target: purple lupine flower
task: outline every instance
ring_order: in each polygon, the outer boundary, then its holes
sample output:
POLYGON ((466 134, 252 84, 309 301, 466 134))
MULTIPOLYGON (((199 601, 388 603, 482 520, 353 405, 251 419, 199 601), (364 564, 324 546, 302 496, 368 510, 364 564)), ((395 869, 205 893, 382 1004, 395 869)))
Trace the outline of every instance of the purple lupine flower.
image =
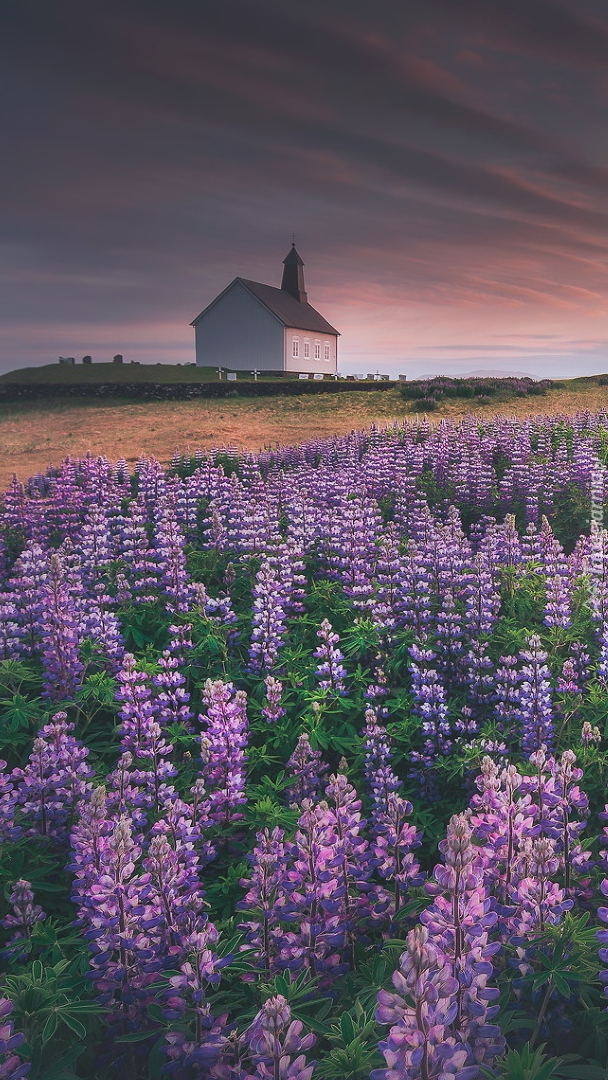
POLYGON ((306 579, 302 547, 293 536, 288 536, 282 544, 278 545, 274 551, 269 551, 268 558, 269 562, 277 567, 284 597, 283 602, 284 609, 288 617, 304 613, 304 600, 306 593, 306 579))
POLYGON ((539 749, 542 743, 551 748, 553 740, 553 714, 550 681, 550 671, 546 664, 547 654, 542 648, 541 641, 537 634, 532 634, 529 640, 529 649, 520 653, 521 658, 526 661, 521 670, 521 678, 516 690, 517 707, 514 715, 520 726, 522 751, 529 753, 539 749))
POLYGON ((0 758, 0 843, 18 838, 21 831, 19 827, 15 825, 15 808, 17 797, 12 774, 7 772, 7 762, 0 758))
POLYGON ((478 1065, 490 1060, 502 1051, 504 1045, 499 1028, 488 1022, 498 1011, 498 1006, 490 1006, 486 1003, 498 997, 498 990, 487 985, 493 972, 491 958, 501 946, 499 942, 489 943, 489 930, 496 924, 498 917, 493 908, 493 902, 484 881, 483 854, 472 844, 472 831, 465 815, 455 815, 448 824, 447 837, 438 845, 445 862, 434 867, 433 880, 424 886, 434 901, 420 916, 437 946, 451 960, 453 973, 459 984, 454 1021, 454 1030, 471 1049, 473 1059, 478 1065))
POLYGON ((154 917, 154 932, 162 938, 161 948, 175 963, 184 958, 185 943, 190 934, 198 930, 203 899, 201 885, 198 874, 198 860, 193 845, 180 843, 173 848, 166 831, 155 831, 152 836, 146 856, 143 860, 143 869, 150 875, 151 902, 158 916, 154 917))
POLYGON ((464 679, 469 686, 472 703, 475 708, 491 703, 496 696, 496 678, 495 665, 488 654, 486 642, 473 639, 469 648, 463 657, 464 679))
POLYGON ((48 521, 52 528, 58 531, 62 539, 74 535, 82 521, 84 505, 84 492, 78 482, 77 470, 78 462, 68 457, 63 461, 57 474, 51 479, 47 512, 48 521))
POLYGON ((499 613, 501 604, 500 595, 496 583, 496 577, 491 560, 480 553, 475 556, 473 563, 473 573, 465 586, 465 613, 464 620, 466 628, 472 638, 478 638, 483 635, 488 635, 495 624, 499 613))
POLYGON ((576 755, 570 750, 564 751, 560 758, 546 757, 544 747, 531 756, 531 763, 537 765, 537 772, 523 780, 522 787, 539 801, 539 817, 542 834, 551 838, 555 845, 555 852, 560 858, 560 868, 563 872, 566 895, 570 895, 574 877, 590 872, 590 854, 582 849, 579 839, 584 830, 589 811, 589 801, 586 794, 578 785, 584 774, 581 768, 576 768, 576 755))
POLYGON ((13 1009, 13 1002, 5 997, 0 997, 0 1080, 20 1080, 28 1074, 31 1068, 31 1064, 23 1061, 15 1051, 25 1042, 25 1034, 14 1032, 13 1023, 8 1019, 13 1009))
POLYGON ((475 839, 480 843, 484 869, 484 879, 503 905, 510 903, 511 885, 517 879, 516 872, 521 852, 526 849, 531 839, 539 835, 540 829, 538 809, 532 801, 532 795, 523 789, 523 778, 514 765, 509 764, 501 770, 489 756, 484 756, 476 785, 480 794, 472 797, 469 820, 475 839))
POLYGON ((15 882, 9 898, 13 911, 6 916, 0 922, 5 929, 13 929, 14 933, 9 941, 9 945, 21 940, 30 938, 32 929, 36 922, 43 920, 47 917, 41 906, 34 903, 34 894, 31 888, 30 882, 24 879, 20 879, 15 882))
POLYGON ((24 485, 18 481, 17 475, 13 473, 10 483, 2 499, 2 513, 3 523, 5 527, 14 531, 19 534, 25 535, 27 527, 27 521, 26 498, 24 485))
POLYGON ((187 611, 192 604, 193 596, 192 586, 186 569, 185 538, 177 518, 175 506, 170 498, 161 495, 155 506, 155 542, 156 558, 160 576, 161 588, 165 595, 167 609, 182 613, 187 611))
POLYGON ((571 591, 569 566, 562 547, 554 536, 547 518, 543 515, 540 537, 540 558, 546 589, 546 602, 544 608, 544 624, 549 627, 568 628, 571 624, 571 591))
POLYGON ((197 612, 212 623, 229 629, 228 641, 235 640, 239 633, 233 629, 239 618, 233 609, 230 594, 221 594, 216 597, 209 595, 205 586, 202 582, 194 582, 192 586, 193 590, 193 597, 192 610, 197 612))
POLYGON ((252 591, 253 603, 252 635, 249 653, 249 663, 252 670, 260 672, 272 670, 277 662, 280 648, 284 643, 283 639, 286 632, 284 600, 284 590, 276 569, 268 560, 264 560, 256 575, 252 591))
POLYGON ((169 652, 182 664, 187 664, 189 655, 193 651, 192 632, 192 625, 187 622, 176 625, 169 625, 169 632, 171 636, 169 642, 169 652))
POLYGON ((149 725, 157 720, 157 705, 152 699, 148 676, 137 669, 135 657, 130 653, 124 653, 121 668, 117 673, 118 689, 115 697, 121 704, 119 715, 121 722, 121 744, 124 750, 136 753, 145 746, 148 735, 149 725))
POLYGON ((361 813, 361 802, 355 789, 341 771, 331 776, 325 792, 328 801, 327 820, 335 835, 333 846, 334 856, 332 870, 338 873, 340 899, 337 891, 331 908, 326 903, 326 910, 335 910, 339 912, 347 939, 352 942, 361 934, 362 921, 370 912, 369 892, 372 867, 368 842, 362 834, 365 823, 361 813))
POLYGON ((14 594, 10 593, 0 596, 0 660, 11 660, 19 658, 28 650, 25 641, 26 633, 25 629, 21 624, 19 609, 14 594))
POLYGON ((497 667, 494 685, 496 701, 495 711, 500 720, 500 730, 509 729, 515 719, 518 705, 518 688, 522 677, 517 668, 517 657, 508 655, 499 657, 501 667, 497 667))
POLYGON ((207 680, 203 697, 207 712, 198 718, 205 727, 201 736, 202 775, 209 793, 211 818, 219 824, 239 820, 243 815, 235 809, 246 804, 245 779, 246 749, 248 742, 248 723, 246 709, 247 697, 244 691, 234 691, 233 685, 219 680, 207 680))
POLYGON ((290 802, 296 805, 301 805, 305 799, 316 801, 319 797, 323 783, 324 774, 328 771, 328 766, 323 762, 321 752, 317 750, 313 750, 307 733, 303 733, 299 737, 293 753, 287 763, 287 774, 294 778, 295 782, 289 786, 287 791, 290 802))
POLYGON ((136 463, 135 469, 137 477, 137 485, 138 495, 141 499, 145 512, 144 521, 151 521, 155 506, 162 497, 166 497, 166 476, 164 467, 152 456, 136 463))
POLYGON ((43 609, 40 619, 40 625, 44 688, 41 695, 55 702, 73 698, 82 681, 83 665, 80 659, 78 627, 80 614, 66 568, 59 554, 55 552, 50 559, 48 577, 42 587, 43 609))
POLYGON ((279 908, 285 905, 287 855, 285 847, 283 830, 275 826, 272 831, 265 829, 256 834, 257 843, 248 857, 252 867, 251 877, 242 879, 241 884, 247 891, 243 900, 238 903, 237 908, 247 913, 247 921, 239 924, 239 929, 245 930, 248 947, 254 950, 252 957, 267 980, 275 969, 275 959, 280 946, 279 908))
POLYGON ((335 846, 337 839, 334 820, 328 813, 327 804, 314 805, 305 798, 293 841, 285 844, 289 862, 285 877, 285 895, 277 897, 277 910, 280 917, 295 925, 296 929, 283 931, 276 963, 279 970, 304 971, 320 977, 322 986, 348 969, 348 963, 341 963, 347 929, 339 906, 345 892, 335 862, 335 846))
POLYGON ((363 740, 364 762, 363 770, 366 784, 372 799, 374 816, 386 811, 390 794, 396 792, 401 787, 401 782, 393 771, 390 763, 393 757, 390 740, 386 728, 379 724, 376 713, 373 709, 367 709, 365 715, 365 727, 362 733, 363 740))
POLYGON ((108 516, 104 507, 99 504, 93 504, 89 510, 77 542, 80 555, 82 580, 87 591, 92 591, 96 585, 100 583, 114 557, 113 540, 110 531, 108 516))
POLYGON ((12 775, 15 786, 16 804, 19 810, 19 816, 27 835, 39 834, 61 840, 65 838, 67 825, 76 805, 90 791, 93 771, 87 763, 89 751, 72 733, 75 725, 68 722, 65 712, 58 712, 50 723, 43 726, 34 742, 28 763, 23 769, 15 768, 12 775))
POLYGON ((417 637, 421 639, 427 632, 431 616, 431 597, 430 574, 423 556, 423 546, 410 539, 405 556, 405 574, 401 590, 400 606, 404 625, 414 630, 417 637))
POLYGON ((99 650, 111 669, 117 669, 124 655, 124 642, 119 618, 111 609, 113 602, 102 583, 98 583, 92 589, 93 595, 88 598, 80 622, 79 629, 80 635, 89 637, 95 646, 99 650))
POLYGON ((323 801, 316 806, 304 799, 295 838, 284 845, 288 861, 284 880, 275 897, 275 914, 297 929, 274 930, 273 941, 279 947, 274 962, 276 970, 304 971, 320 977, 322 985, 329 985, 332 978, 348 969, 355 941, 363 934, 370 908, 369 902, 371 865, 367 841, 361 834, 360 800, 344 775, 338 774, 331 779, 327 789, 329 804, 323 801))
POLYGON ((207 997, 207 986, 219 984, 221 969, 232 960, 231 956, 219 958, 215 950, 219 937, 217 929, 202 915, 198 930, 184 941, 185 960, 180 964, 179 974, 170 976, 170 990, 164 1011, 165 1018, 177 1025, 165 1037, 168 1045, 165 1050, 168 1061, 164 1071, 179 1078, 210 1075, 226 1044, 225 1030, 227 1015, 215 1017, 211 1014, 207 997))
POLYGON ((452 747, 451 730, 445 696, 445 689, 436 670, 430 666, 436 654, 430 649, 425 649, 414 643, 409 650, 412 660, 411 666, 412 688, 414 699, 414 711, 422 718, 422 734, 424 738, 423 751, 421 755, 411 754, 411 761, 420 761, 425 764, 431 764, 437 755, 447 755, 452 747))
POLYGON ((463 647, 463 634, 462 617, 457 607, 453 589, 447 589, 443 594, 441 602, 441 608, 436 617, 435 623, 436 651, 438 667, 445 682, 450 685, 461 681, 461 666, 463 647))
POLYGON ((267 675, 265 679, 266 693, 265 703, 260 713, 267 723, 275 723, 284 715, 286 711, 281 705, 283 688, 283 684, 271 675, 267 675))
POLYGON ((88 894, 90 885, 102 871, 107 838, 112 834, 115 823, 110 816, 105 787, 101 785, 92 789, 88 798, 84 798, 77 804, 78 815, 71 831, 70 840, 72 851, 72 859, 67 869, 73 873, 72 900, 80 907, 88 894))
POLYGON ((567 580, 562 574, 556 573, 546 577, 546 597, 544 624, 549 627, 568 628, 572 622, 570 600, 570 591, 567 580))
POLYGON ((477 1080, 479 1073, 477 1066, 471 1064, 471 1051, 452 1032, 458 1008, 459 982, 452 974, 452 966, 445 954, 434 946, 426 927, 416 927, 408 933, 405 950, 400 959, 400 969, 393 974, 392 980, 397 993, 381 990, 378 995, 377 1022, 392 1025, 388 1037, 378 1044, 388 1068, 371 1071, 370 1080, 451 1080, 477 1080))
POLYGON ((372 579, 376 556, 376 536, 380 527, 380 516, 375 505, 359 495, 351 494, 347 500, 342 500, 337 510, 329 515, 326 526, 325 552, 330 575, 342 583, 345 593, 352 598, 356 607, 368 607, 373 592, 372 579))
MULTIPOLYGON (((596 932, 596 937, 602 947, 598 951, 600 961, 604 964, 608 964, 608 947, 608 929, 601 929, 596 932)), ((604 969, 599 971, 599 977, 604 987, 604 994, 608 995, 608 970, 604 969)), ((597 912, 598 916, 603 923, 608 923, 608 907, 600 906, 597 912)), ((604 878, 600 885, 600 891, 604 897, 608 897, 608 879, 604 878)), ((605 1007, 608 1011, 608 1006, 605 1007)))
POLYGON ((317 635, 321 640, 321 644, 314 652, 314 657, 321 661, 315 673, 319 680, 319 688, 326 690, 331 696, 344 696, 346 692, 344 680, 348 673, 340 661, 345 658, 342 652, 336 647, 340 639, 338 634, 333 631, 331 623, 325 618, 317 635))
POLYGON ((147 988, 154 980, 161 963, 156 955, 153 938, 142 927, 156 912, 145 903, 150 894, 148 875, 142 875, 136 867, 141 851, 132 836, 131 823, 127 817, 121 817, 108 837, 104 839, 100 872, 95 874, 91 867, 91 879, 86 894, 81 894, 79 916, 91 949, 91 976, 100 995, 100 999, 123 1024, 142 1022, 149 999, 147 988))
POLYGON ((405 560, 400 551, 399 536, 394 522, 389 522, 383 535, 379 537, 378 554, 376 568, 376 592, 369 604, 375 625, 384 633, 391 633, 404 624, 402 592, 404 579, 406 575, 405 560))
POLYGON ((407 889, 421 884, 425 877, 420 872, 420 865, 412 851, 421 844, 421 834, 408 820, 413 810, 411 803, 395 792, 388 794, 385 808, 375 814, 372 823, 371 851, 378 873, 383 880, 393 883, 392 893, 382 889, 377 890, 379 901, 376 906, 375 913, 384 918, 393 918, 401 908, 407 889))
MULTIPOLYGON (((374 675, 376 681, 368 685, 364 693, 364 699, 370 703, 379 718, 387 716, 389 711, 386 707, 381 704, 383 700, 389 692, 386 673, 382 667, 378 666, 375 670, 374 675)), ((377 660, 381 658, 379 654, 377 660)))
POLYGON ((142 601, 149 601, 155 598, 158 585, 158 571, 153 552, 150 547, 146 529, 147 513, 143 497, 141 494, 129 503, 128 513, 122 520, 119 541, 120 557, 125 567, 125 571, 122 589, 123 600, 127 600, 133 596, 142 601))
POLYGON ((155 703, 158 721, 162 726, 175 723, 183 723, 188 731, 192 730, 191 722, 194 715, 189 707, 190 695, 186 689, 186 679, 178 669, 185 661, 185 656, 192 648, 191 629, 190 623, 182 626, 171 626, 169 629, 172 635, 169 646, 158 660, 160 671, 153 679, 153 683, 157 690, 155 703))
POLYGON ((574 640, 570 647, 570 659, 573 665, 575 680, 583 693, 588 683, 590 673, 590 656, 583 643, 574 640))
POLYGON ((316 1038, 311 1032, 302 1037, 303 1021, 291 1019, 291 1009, 285 998, 280 994, 266 1000, 250 1026, 242 1036, 242 1040, 248 1047, 253 1067, 248 1076, 257 1080, 311 1080, 314 1069, 314 1063, 307 1064, 305 1054, 316 1042, 316 1038))
POLYGON ((608 686, 608 619, 601 624, 600 641, 600 650, 596 670, 597 680, 604 689, 608 686))
POLYGON ((108 809, 113 815, 124 816, 129 816, 135 827, 142 827, 147 819, 147 811, 151 809, 154 801, 154 796, 149 784, 149 773, 133 767, 134 761, 134 755, 127 750, 121 756, 115 769, 107 775, 107 803, 108 809))
POLYGON ((600 728, 592 725, 589 721, 584 721, 581 732, 581 743, 583 746, 598 745, 602 739, 600 728))
POLYGON ((565 890, 550 879, 559 871, 560 860, 557 854, 554 842, 547 837, 542 836, 531 842, 528 850, 523 853, 522 866, 525 866, 517 884, 511 887, 511 902, 515 910, 506 921, 512 943, 523 947, 522 956, 531 934, 535 930, 543 930, 545 926, 558 924, 565 912, 573 907, 574 901, 566 897, 565 890))
POLYGON ((145 762, 146 768, 140 771, 138 778, 140 783, 150 791, 152 798, 152 805, 156 811, 164 804, 175 796, 175 787, 168 782, 176 777, 178 773, 177 767, 169 760, 173 750, 173 745, 167 742, 158 723, 153 721, 148 723, 147 730, 140 746, 136 753, 137 757, 145 762))
POLYGON ((151 828, 151 836, 165 836, 190 877, 191 881, 195 883, 197 895, 203 896, 198 879, 200 869, 212 861, 216 854, 215 849, 207 834, 212 825, 207 808, 201 781, 197 782, 192 792, 196 792, 192 804, 183 802, 179 797, 174 797, 162 806, 162 815, 151 828))
POLYGON ((576 668, 571 658, 567 658, 563 663, 560 675, 557 680, 556 689, 562 694, 577 695, 581 693, 577 678, 576 668))

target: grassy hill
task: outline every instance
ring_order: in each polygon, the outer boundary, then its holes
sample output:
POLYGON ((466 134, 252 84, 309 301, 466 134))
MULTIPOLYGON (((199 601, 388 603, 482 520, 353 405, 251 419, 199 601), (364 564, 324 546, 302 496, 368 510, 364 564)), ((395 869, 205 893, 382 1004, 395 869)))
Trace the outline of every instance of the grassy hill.
MULTIPOLYGON (((218 381, 217 368, 167 364, 128 364, 100 363, 67 365, 54 363, 37 367, 24 368, 11 371, 0 376, 0 382, 34 385, 39 384, 50 384, 71 386, 79 384, 99 385, 105 383, 131 384, 148 382, 168 384, 218 381)), ((244 372, 240 377, 252 379, 252 376, 244 372)))

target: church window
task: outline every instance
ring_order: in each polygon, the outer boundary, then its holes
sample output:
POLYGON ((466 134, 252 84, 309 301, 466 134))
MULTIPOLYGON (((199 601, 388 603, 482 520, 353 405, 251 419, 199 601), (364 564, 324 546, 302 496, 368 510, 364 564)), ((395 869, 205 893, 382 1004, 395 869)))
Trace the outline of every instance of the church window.
POLYGON ((325 342, 324 347, 324 360, 329 362, 330 358, 330 344, 329 342, 325 342))
POLYGON ((292 343, 292 355, 295 359, 299 357, 299 338, 294 337, 292 343))
POLYGON ((306 338, 304 341, 304 358, 309 358, 310 356, 310 343, 306 338))
POLYGON ((315 360, 321 360, 321 345, 320 341, 315 341, 314 346, 314 356, 315 360))

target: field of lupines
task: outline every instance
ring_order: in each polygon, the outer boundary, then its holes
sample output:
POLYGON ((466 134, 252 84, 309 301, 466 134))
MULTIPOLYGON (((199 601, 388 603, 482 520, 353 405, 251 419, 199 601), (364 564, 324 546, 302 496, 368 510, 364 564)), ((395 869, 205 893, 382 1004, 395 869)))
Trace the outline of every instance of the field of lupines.
POLYGON ((0 927, 0 1079, 189 1078, 284 1080, 532 1080, 605 1078, 608 1058, 608 906, 608 616, 608 533, 590 521, 594 472, 608 461, 608 414, 571 417, 406 425, 253 456, 221 451, 170 464, 141 461, 132 477, 123 461, 73 460, 6 491, 0 515, 0 927))

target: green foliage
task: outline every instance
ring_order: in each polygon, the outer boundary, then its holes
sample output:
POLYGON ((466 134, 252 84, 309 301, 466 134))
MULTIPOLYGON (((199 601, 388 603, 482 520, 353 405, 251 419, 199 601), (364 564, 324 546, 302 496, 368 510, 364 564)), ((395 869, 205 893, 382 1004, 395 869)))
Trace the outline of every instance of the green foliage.
POLYGON ((371 1070, 382 1066, 385 1063, 376 1046, 381 1035, 381 1030, 374 1020, 373 1009, 366 1010, 358 1000, 351 1010, 343 1012, 334 1020, 325 1036, 329 1049, 315 1067, 315 1075, 324 1080, 366 1080, 371 1070))
POLYGON ((489 1080, 551 1080, 558 1077, 558 1070, 560 1063, 560 1059, 555 1057, 549 1058, 544 1052, 544 1045, 534 1049, 528 1043, 520 1051, 511 1049, 499 1063, 499 1072, 482 1068, 481 1074, 489 1080))
POLYGON ((16 1030, 24 1031, 27 1042, 21 1053, 32 1063, 31 1080, 58 1080, 75 1074, 68 1071, 86 1049, 86 1040, 92 1036, 103 1013, 102 1007, 90 997, 90 987, 82 972, 82 965, 79 957, 75 962, 61 960, 47 967, 39 960, 32 961, 26 969, 18 974, 10 974, 5 977, 3 990, 14 1003, 13 1018, 16 1030))

